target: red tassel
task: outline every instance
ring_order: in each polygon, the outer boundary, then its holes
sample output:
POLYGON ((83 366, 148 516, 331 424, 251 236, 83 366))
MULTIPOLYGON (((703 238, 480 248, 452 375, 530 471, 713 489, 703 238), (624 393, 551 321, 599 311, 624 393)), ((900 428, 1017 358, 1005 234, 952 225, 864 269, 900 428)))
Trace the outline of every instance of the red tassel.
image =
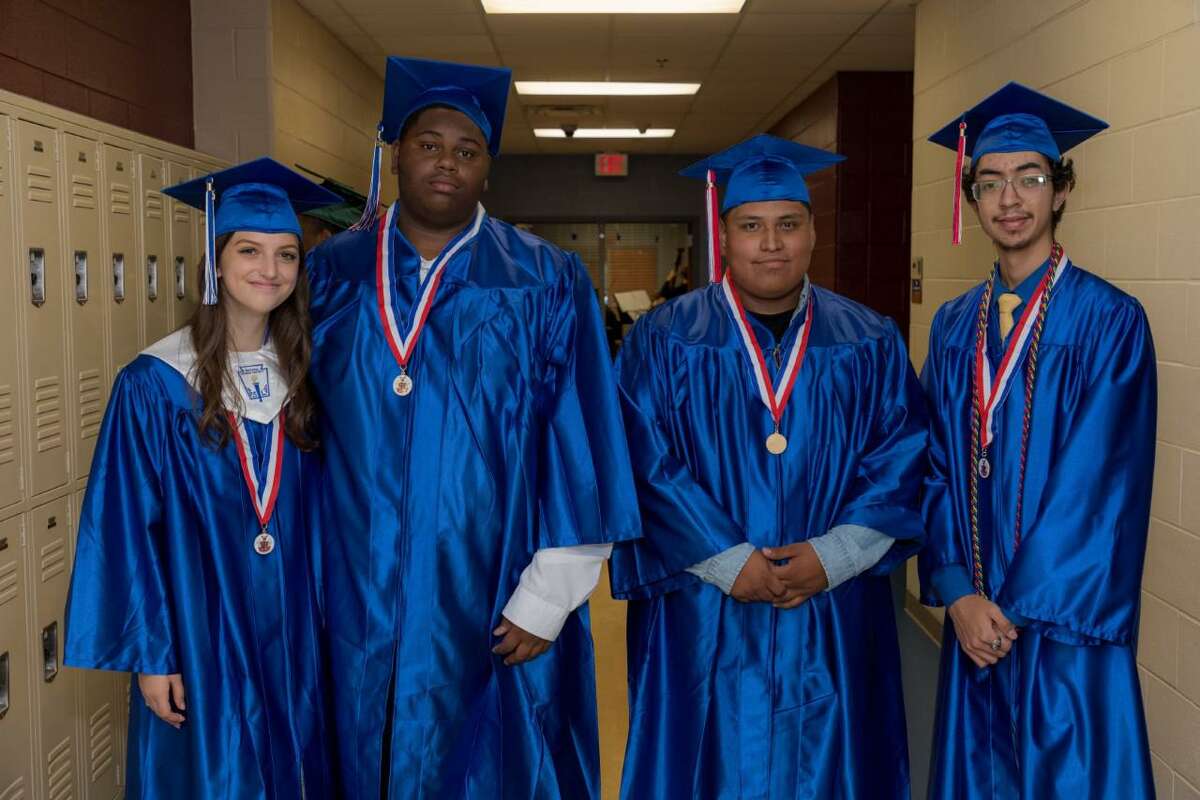
POLYGON ((718 198, 714 171, 710 168, 707 172, 706 203, 707 239, 710 283, 716 283, 723 279, 723 271, 720 251, 718 198))
POLYGON ((955 168, 953 182, 953 207, 952 230, 952 245, 961 245, 962 237, 962 194, 961 179, 965 158, 966 136, 966 123, 964 119, 960 124, 955 168))

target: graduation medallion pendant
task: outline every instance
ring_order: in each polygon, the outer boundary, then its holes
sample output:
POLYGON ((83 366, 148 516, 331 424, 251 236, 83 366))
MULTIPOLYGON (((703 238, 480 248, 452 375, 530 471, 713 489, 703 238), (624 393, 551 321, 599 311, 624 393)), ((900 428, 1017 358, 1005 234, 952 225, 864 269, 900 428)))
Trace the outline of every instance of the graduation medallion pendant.
POLYGON ((987 456, 981 456, 977 463, 977 471, 980 478, 985 480, 989 478, 991 473, 991 467, 990 462, 987 456))
POLYGON ((776 431, 766 438, 765 446, 768 452, 773 455, 780 455, 786 451, 788 444, 787 440, 780 432, 776 431))
POLYGON ((264 556, 271 554, 275 548, 275 541, 272 535, 264 527, 260 533, 256 538, 254 542, 254 548, 257 553, 264 556))
POLYGON ((402 397, 407 397, 412 391, 414 387, 414 383, 410 376, 409 377, 406 372, 402 372, 394 378, 392 385, 393 390, 396 395, 402 397))

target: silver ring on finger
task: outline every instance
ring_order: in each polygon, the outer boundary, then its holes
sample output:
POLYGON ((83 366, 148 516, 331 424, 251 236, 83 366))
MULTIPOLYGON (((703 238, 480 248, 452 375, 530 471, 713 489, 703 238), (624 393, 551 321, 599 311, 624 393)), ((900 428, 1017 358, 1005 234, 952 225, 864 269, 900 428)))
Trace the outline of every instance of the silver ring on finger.
POLYGON ((1000 637, 996 637, 990 644, 991 650, 994 652, 1000 652, 1002 643, 1002 639, 1000 637))

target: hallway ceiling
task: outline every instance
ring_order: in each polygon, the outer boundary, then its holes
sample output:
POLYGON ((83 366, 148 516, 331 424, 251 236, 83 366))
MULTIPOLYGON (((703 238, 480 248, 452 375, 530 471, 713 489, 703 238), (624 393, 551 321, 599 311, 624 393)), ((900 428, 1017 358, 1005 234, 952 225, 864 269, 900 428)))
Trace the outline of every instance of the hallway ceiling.
POLYGON ((642 81, 702 82, 695 97, 556 97, 512 95, 501 147, 508 153, 588 153, 609 150, 642 153, 710 153, 769 127, 838 71, 913 69, 914 0, 748 0, 739 14, 527 15, 485 15, 480 0, 299 0, 300 4, 382 76, 386 55, 407 55, 513 68, 515 80, 642 81), (557 127, 571 121, 582 127, 675 128, 678 133, 671 139, 624 140, 536 139, 533 128, 557 127))

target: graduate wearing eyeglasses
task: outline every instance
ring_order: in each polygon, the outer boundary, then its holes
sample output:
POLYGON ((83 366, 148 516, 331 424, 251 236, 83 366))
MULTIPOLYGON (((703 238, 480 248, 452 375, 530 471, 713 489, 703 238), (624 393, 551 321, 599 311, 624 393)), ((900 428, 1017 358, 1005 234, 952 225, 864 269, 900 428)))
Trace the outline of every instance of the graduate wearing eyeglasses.
POLYGON ((946 608, 930 785, 930 798, 1144 798, 1154 794, 1136 661, 1140 589, 1149 518, 1156 421, 1156 365, 1147 317, 1137 300, 1074 263, 1056 233, 1076 174, 1066 151, 1108 127, 1106 122, 1012 82, 930 137, 930 141, 958 151, 961 186, 956 185, 954 239, 961 238, 960 204, 965 197, 998 255, 984 282, 943 306, 934 317, 923 375, 932 415, 931 470, 925 501, 929 540, 919 562, 923 602, 946 608))
POLYGON ((645 538, 615 548, 612 566, 614 594, 628 600, 630 728, 621 793, 627 800, 908 798, 907 741, 889 571, 915 552, 923 534, 918 495, 925 472, 926 419, 922 394, 895 322, 812 283, 806 278, 817 234, 805 175, 832 166, 842 157, 762 134, 688 168, 683 174, 723 185, 719 225, 728 272, 709 285, 669 301, 638 320, 620 352, 618 368, 645 538))

